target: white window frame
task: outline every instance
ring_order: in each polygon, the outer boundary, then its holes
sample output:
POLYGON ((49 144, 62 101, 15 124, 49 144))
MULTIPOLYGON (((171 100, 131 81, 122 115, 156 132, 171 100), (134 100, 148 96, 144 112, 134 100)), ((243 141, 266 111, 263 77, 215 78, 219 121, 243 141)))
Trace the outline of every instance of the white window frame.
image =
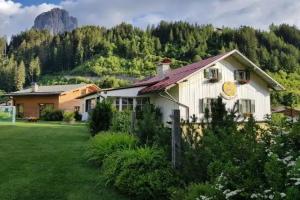
POLYGON ((240 99, 238 104, 239 106, 239 113, 244 114, 254 114, 255 112, 255 100, 251 99, 240 99))
POLYGON ((245 81, 245 82, 250 80, 250 72, 246 70, 235 70, 234 73, 234 79, 237 81, 245 81), (247 74, 247 73, 249 73, 248 77, 247 74), (243 77, 240 75, 243 74, 243 77))
POLYGON ((205 113, 206 108, 208 108, 210 114, 211 112, 211 104, 213 101, 217 101, 218 98, 202 98, 204 99, 200 99, 200 113, 205 113))
POLYGON ((210 68, 208 72, 208 78, 211 79, 218 79, 219 77, 219 69, 217 68, 210 68))

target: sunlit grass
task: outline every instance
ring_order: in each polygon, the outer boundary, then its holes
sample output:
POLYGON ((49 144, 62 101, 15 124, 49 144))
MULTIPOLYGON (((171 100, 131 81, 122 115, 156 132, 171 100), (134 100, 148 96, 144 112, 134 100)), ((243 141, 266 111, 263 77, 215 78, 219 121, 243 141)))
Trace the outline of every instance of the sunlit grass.
POLYGON ((89 137, 86 126, 82 124, 71 125, 58 123, 37 123, 17 122, 16 124, 8 123, 0 123, 0 200, 52 200, 56 199, 81 200, 104 200, 123 199, 112 191, 106 189, 101 185, 96 185, 99 170, 90 167, 82 157, 85 146, 89 137))

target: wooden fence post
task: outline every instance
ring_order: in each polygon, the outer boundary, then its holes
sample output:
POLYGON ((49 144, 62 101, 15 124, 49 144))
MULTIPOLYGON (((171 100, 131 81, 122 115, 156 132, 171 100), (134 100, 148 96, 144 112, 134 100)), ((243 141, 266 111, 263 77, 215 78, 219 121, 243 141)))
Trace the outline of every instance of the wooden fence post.
POLYGON ((172 164, 174 168, 179 168, 181 164, 181 138, 180 119, 180 110, 175 109, 174 111, 173 109, 172 120, 172 164))
POLYGON ((132 111, 131 116, 131 133, 134 134, 135 132, 136 117, 136 112, 134 111, 132 111))

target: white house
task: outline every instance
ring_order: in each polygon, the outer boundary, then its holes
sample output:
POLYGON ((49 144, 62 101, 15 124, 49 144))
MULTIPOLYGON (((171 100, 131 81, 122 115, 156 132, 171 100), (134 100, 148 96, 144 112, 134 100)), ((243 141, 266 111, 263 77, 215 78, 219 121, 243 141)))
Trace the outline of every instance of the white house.
POLYGON ((270 95, 270 90, 284 90, 282 86, 237 50, 233 51, 205 59, 195 63, 172 70, 170 68, 170 60, 166 59, 157 66, 157 76, 144 79, 135 83, 129 87, 103 90, 99 93, 82 97, 82 102, 85 113, 89 111, 95 104, 97 98, 110 98, 119 111, 126 109, 130 110, 141 107, 145 103, 149 102, 160 108, 163 115, 163 121, 168 122, 173 109, 179 109, 181 114, 181 119, 188 119, 189 116, 195 115, 199 119, 203 119, 205 108, 210 108, 210 102, 220 96, 222 97, 228 109, 232 108, 237 101, 240 114, 247 114, 252 113, 257 121, 264 121, 266 114, 271 114, 270 95))

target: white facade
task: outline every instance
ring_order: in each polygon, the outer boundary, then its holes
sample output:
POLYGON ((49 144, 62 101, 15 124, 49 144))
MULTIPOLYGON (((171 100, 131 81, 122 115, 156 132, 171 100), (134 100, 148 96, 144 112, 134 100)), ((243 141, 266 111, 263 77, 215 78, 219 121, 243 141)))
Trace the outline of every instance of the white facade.
MULTIPOLYGON (((267 114, 271 114, 270 93, 267 83, 263 81, 260 77, 253 72, 250 72, 250 79, 249 83, 243 84, 237 83, 234 79, 234 70, 240 69, 242 70, 247 68, 232 57, 229 57, 216 63, 212 68, 217 68, 221 71, 222 75, 222 79, 220 81, 213 83, 209 82, 208 79, 204 78, 204 69, 200 70, 185 81, 178 84, 179 88, 179 102, 180 102, 189 106, 189 114, 191 117, 194 113, 199 119, 203 118, 203 114, 200 110, 200 99, 209 98, 216 98, 221 95, 222 91, 222 87, 225 82, 233 82, 236 84, 237 88, 236 96, 229 100, 223 98, 223 102, 226 103, 226 107, 229 109, 233 108, 234 104, 241 99, 245 99, 254 100, 255 104, 255 111, 253 115, 257 121, 264 121, 267 114)), ((186 111, 187 110, 180 106, 181 115, 182 119, 184 116, 186 111)))

